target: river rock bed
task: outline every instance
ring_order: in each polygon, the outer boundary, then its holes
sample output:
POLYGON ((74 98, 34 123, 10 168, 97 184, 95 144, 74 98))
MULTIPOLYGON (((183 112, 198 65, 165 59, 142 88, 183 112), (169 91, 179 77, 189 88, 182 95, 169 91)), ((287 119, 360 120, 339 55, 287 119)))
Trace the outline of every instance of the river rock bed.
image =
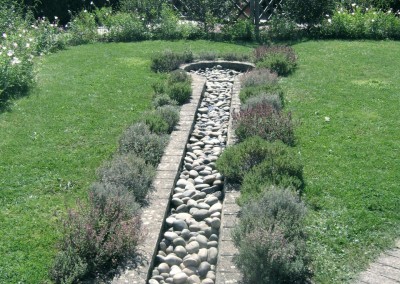
POLYGON ((159 244, 155 264, 149 284, 161 284, 165 283, 182 284, 191 283, 214 284, 216 277, 216 268, 218 253, 219 230, 221 223, 221 219, 223 192, 223 177, 215 168, 215 163, 226 146, 232 89, 234 78, 240 73, 234 70, 224 69, 218 65, 212 68, 190 72, 206 77, 206 89, 197 112, 197 119, 187 145, 182 169, 178 180, 173 191, 170 214, 165 221, 165 231, 159 244))

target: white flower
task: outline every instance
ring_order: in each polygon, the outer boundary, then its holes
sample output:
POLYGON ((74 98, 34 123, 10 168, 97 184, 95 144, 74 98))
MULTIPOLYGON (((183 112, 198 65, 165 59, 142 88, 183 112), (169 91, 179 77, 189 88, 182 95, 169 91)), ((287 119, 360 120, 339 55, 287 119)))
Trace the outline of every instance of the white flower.
POLYGON ((366 11, 369 11, 369 8, 366 8, 366 11))
POLYGON ((18 64, 22 62, 16 57, 13 57, 12 61, 11 62, 12 65, 18 64))
POLYGON ((93 0, 92 2, 91 0, 90 5, 94 5, 93 0))
POLYGON ((58 17, 56 16, 53 17, 55 18, 53 19, 58 20, 58 17))
POLYGON ((353 13, 352 11, 351 15, 355 15, 354 11, 353 13))
POLYGON ((9 56, 10 57, 14 55, 14 51, 10 50, 7 52, 8 57, 9 56))
POLYGON ((22 38, 22 34, 17 35, 21 38, 22 38))
POLYGON ((87 13, 87 10, 85 8, 84 13, 87 13))
POLYGON ((356 6, 356 3, 352 3, 351 6, 354 7, 356 6))
POLYGON ((1 57, 2 53, 0 50, 0 55, 1 57))
POLYGON ((18 44, 14 42, 13 45, 14 48, 17 48, 18 46, 18 44))
POLYGON ((327 22, 332 23, 332 20, 330 19, 327 20, 329 21, 327 22))
POLYGON ((373 22, 375 22, 375 19, 370 20, 373 22))
POLYGON ((33 38, 29 38, 29 40, 28 38, 29 42, 33 42, 33 38))
POLYGON ((30 48, 30 44, 28 43, 26 43, 26 48, 30 48))
POLYGON ((2 49, 5 50, 6 50, 6 46, 2 46, 2 49))
POLYGON ((3 38, 7 38, 7 34, 5 33, 3 33, 2 36, 3 38))

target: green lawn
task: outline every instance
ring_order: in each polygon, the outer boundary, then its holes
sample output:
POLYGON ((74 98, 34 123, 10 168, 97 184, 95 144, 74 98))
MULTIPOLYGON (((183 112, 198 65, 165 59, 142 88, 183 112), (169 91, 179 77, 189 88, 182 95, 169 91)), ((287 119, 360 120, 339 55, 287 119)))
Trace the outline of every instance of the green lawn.
POLYGON ((109 158, 116 149, 118 137, 129 124, 140 116, 142 112, 151 106, 151 84, 166 77, 150 72, 150 61, 153 53, 167 49, 177 51, 192 50, 194 53, 204 51, 237 52, 249 52, 251 48, 231 44, 215 43, 205 41, 189 42, 180 41, 174 42, 154 41, 152 42, 83 45, 43 57, 39 62, 38 73, 38 83, 29 96, 16 101, 9 112, 0 113, 0 283, 42 283, 48 281, 47 272, 56 251, 55 244, 59 235, 59 220, 66 208, 74 205, 77 198, 85 198, 88 187, 95 179, 95 169, 105 160, 109 158))
POLYGON ((400 42, 385 41, 381 42, 323 41, 312 41, 294 45, 299 57, 298 70, 291 76, 283 80, 283 85, 287 92, 288 108, 293 111, 300 124, 297 128, 298 148, 305 166, 305 176, 307 184, 305 199, 309 205, 308 228, 310 239, 310 246, 314 260, 315 283, 343 283, 350 282, 356 272, 366 268, 368 261, 372 260, 380 251, 393 245, 394 239, 400 237, 400 121, 399 117, 400 101, 400 42), (330 122, 325 121, 325 117, 330 117, 330 122))

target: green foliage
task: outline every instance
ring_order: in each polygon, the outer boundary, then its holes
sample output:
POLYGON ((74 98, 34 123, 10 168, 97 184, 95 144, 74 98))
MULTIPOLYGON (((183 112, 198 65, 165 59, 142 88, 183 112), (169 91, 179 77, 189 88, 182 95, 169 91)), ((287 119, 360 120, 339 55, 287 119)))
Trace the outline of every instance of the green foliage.
POLYGON ((358 39, 400 39, 400 19, 391 11, 385 12, 371 8, 365 8, 354 6, 349 9, 339 8, 333 13, 332 17, 329 17, 324 20, 319 30, 320 36, 327 38, 358 39))
POLYGON ((169 73, 168 77, 167 84, 170 85, 181 82, 186 83, 184 82, 191 83, 191 78, 186 71, 179 69, 177 70, 175 70, 169 73))
POLYGON ((305 186, 303 175, 303 166, 294 150, 288 148, 283 150, 274 152, 269 155, 259 164, 255 166, 244 176, 241 188, 241 195, 238 202, 242 204, 253 198, 258 198, 261 193, 269 188, 272 184, 284 188, 288 188, 297 192, 301 195, 305 186))
POLYGON ((163 154, 165 148, 168 142, 168 136, 164 135, 159 135, 151 132, 148 125, 141 123, 135 123, 125 130, 121 137, 119 141, 119 152, 122 154, 133 153, 147 162, 155 166, 159 163, 163 154))
POLYGON ((362 7, 367 8, 375 7, 376 8, 385 11, 392 9, 392 11, 398 11, 400 8, 400 2, 396 0, 345 0, 341 0, 337 2, 339 2, 349 9, 355 4, 362 7))
POLYGON ((180 116, 178 107, 169 105, 167 105, 159 107, 155 110, 157 114, 159 114, 162 119, 168 124, 168 128, 167 133, 171 133, 179 121, 180 116))
POLYGON ((191 51, 187 51, 182 53, 178 53, 170 51, 170 50, 163 51, 165 52, 155 54, 152 58, 152 60, 151 69, 155 72, 169 72, 178 69, 180 65, 184 63, 188 63, 193 61, 193 55, 191 51))
POLYGON ((95 42, 99 39, 99 35, 97 29, 97 25, 96 21, 95 14, 91 13, 86 10, 83 10, 78 13, 72 17, 72 19, 69 25, 69 32, 70 36, 69 40, 69 44, 73 45, 77 45, 91 43, 95 42))
POLYGON ((233 126, 235 130, 235 134, 240 142, 252 136, 259 136, 266 140, 271 142, 279 140, 290 146, 294 146, 295 142, 294 130, 291 113, 286 113, 276 110, 273 105, 266 101, 265 101, 246 109, 241 109, 239 112, 232 115, 233 121, 233 126))
POLYGON ((167 3, 167 1, 159 0, 119 0, 119 6, 121 11, 129 13, 137 13, 144 18, 145 22, 148 23, 156 20, 160 18, 162 11, 164 7, 163 3, 167 3))
POLYGON ((335 7, 335 0, 284 0, 282 7, 282 13, 288 16, 288 18, 298 23, 303 24, 309 24, 308 28, 311 28, 313 24, 318 24, 325 14, 330 14, 335 7))
POLYGON ((133 153, 129 153, 127 154, 117 155, 110 161, 105 163, 98 171, 99 180, 103 183, 110 184, 116 187, 123 189, 132 193, 139 204, 144 204, 146 200, 147 194, 153 190, 152 181, 155 175, 155 166, 146 163, 145 160, 137 156, 133 153))
POLYGON ((137 211, 138 206, 136 205, 132 196, 122 188, 117 188, 112 185, 98 184, 93 187, 90 195, 87 209, 82 204, 78 203, 78 211, 70 210, 63 221, 63 237, 60 243, 60 250, 50 271, 50 276, 55 283, 75 283, 88 277, 94 277, 101 273, 112 268, 115 268, 120 261, 131 255, 136 251, 136 247, 142 235, 140 228, 141 224, 137 211))
POLYGON ((151 132, 153 132, 157 134, 167 134, 168 132, 169 126, 168 124, 160 115, 153 111, 144 114, 144 118, 142 120, 149 128, 151 132))
POLYGON ((179 19, 178 16, 174 10, 168 6, 164 4, 160 12, 160 17, 156 20, 153 21, 152 25, 154 25, 153 34, 154 38, 159 39, 165 39, 172 40, 181 38, 182 36, 178 23, 179 19))
POLYGON ((168 87, 166 91, 170 98, 173 100, 177 101, 179 105, 181 105, 189 101, 190 97, 191 97, 192 91, 190 83, 186 82, 182 82, 180 83, 176 83, 169 86, 168 87))
POLYGON ((260 46, 256 48, 254 52, 256 64, 257 68, 265 68, 269 69, 273 72, 275 72, 280 76, 286 76, 292 73, 295 69, 297 65, 297 57, 292 47, 286 46, 281 46, 277 45, 272 47, 264 46, 260 46))
POLYGON ((122 42, 137 41, 141 40, 148 39, 149 35, 143 21, 139 18, 137 14, 133 13, 121 12, 116 12, 109 16, 109 18, 107 21, 106 26, 108 30, 106 37, 109 41, 122 42))
POLYGON ((299 29, 295 21, 284 15, 277 14, 272 16, 268 23, 268 29, 262 29, 260 32, 261 42, 268 42, 272 40, 276 41, 295 40, 301 38, 304 34, 303 30, 299 29))
MULTIPOLYGON (((11 6, 9 10, 1 10, 5 16, 10 15, 10 18, 14 20, 14 23, 10 23, 11 26, 6 29, 1 35, 0 42, 0 109, 4 108, 10 98, 16 98, 27 94, 28 90, 34 84, 34 72, 33 57, 35 53, 35 45, 34 38, 29 35, 27 29, 27 23, 25 23, 21 16, 15 15, 16 13, 11 6)), ((6 21, 1 23, 2 26, 10 22, 6 21)))
POLYGON ((276 72, 271 72, 271 70, 267 69, 259 68, 261 69, 256 69, 248 72, 242 75, 240 79, 242 88, 259 86, 264 85, 277 85, 278 81, 278 77, 276 72))
POLYGON ((283 97, 283 91, 279 84, 266 84, 265 85, 261 85, 259 86, 242 88, 240 92, 239 97, 242 103, 246 103, 249 98, 265 95, 269 96, 269 95, 273 96, 275 95, 281 97, 283 97))
POLYGON ((253 200, 242 207, 241 215, 239 223, 234 229, 232 236, 235 244, 239 248, 239 253, 234 259, 239 269, 243 273, 245 283, 308 283, 311 273, 309 268, 310 262, 308 255, 306 243, 307 239, 304 230, 304 220, 306 212, 305 205, 292 192, 278 188, 273 187, 268 190, 257 200, 253 200))
POLYGON ((178 104, 179 103, 175 100, 171 99, 169 95, 165 94, 156 94, 154 98, 153 99, 153 104, 154 108, 161 107, 166 105, 177 106, 178 104))
POLYGON ((233 41, 250 41, 254 40, 254 27, 253 23, 249 20, 247 20, 239 19, 238 21, 232 24, 225 24, 222 29, 222 36, 224 40, 233 41))
POLYGON ((246 100, 246 103, 241 105, 241 109, 245 110, 246 109, 251 109, 261 104, 270 104, 275 110, 280 111, 281 111, 284 105, 284 102, 283 95, 279 93, 262 93, 258 95, 250 97, 246 100))
POLYGON ((36 54, 43 54, 60 50, 65 49, 67 44, 67 39, 62 29, 59 25, 59 21, 57 19, 51 24, 48 19, 44 18, 39 18, 34 22, 33 27, 35 27, 31 30, 34 40, 34 45, 36 54))
POLYGON ((228 17, 233 10, 231 2, 226 0, 189 0, 185 2, 185 8, 187 15, 189 19, 201 22, 204 26, 204 31, 212 33, 215 24, 219 21, 228 17))
POLYGON ((255 136, 247 139, 240 143, 226 149, 219 158, 216 163, 217 170, 227 178, 229 182, 236 183, 241 183, 246 174, 255 166, 261 163, 270 156, 274 157, 286 155, 288 149, 281 142, 271 143, 257 136, 255 136))

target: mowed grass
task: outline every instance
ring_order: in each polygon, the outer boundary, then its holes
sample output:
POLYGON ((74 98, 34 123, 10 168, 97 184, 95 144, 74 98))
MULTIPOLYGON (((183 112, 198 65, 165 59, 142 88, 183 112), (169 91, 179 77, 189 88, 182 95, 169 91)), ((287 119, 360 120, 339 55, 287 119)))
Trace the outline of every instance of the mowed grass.
POLYGON ((249 53, 250 47, 204 41, 190 42, 179 41, 175 42, 155 41, 150 42, 110 44, 97 44, 74 47, 42 58, 39 62, 37 85, 28 97, 15 101, 9 112, 0 112, 0 283, 43 283, 49 281, 47 273, 56 252, 56 243, 60 235, 60 220, 68 207, 74 206, 77 199, 85 199, 88 188, 96 177, 95 172, 102 162, 110 158, 117 147, 118 137, 127 126, 140 117, 143 111, 151 107, 151 84, 165 79, 165 75, 152 73, 150 69, 151 57, 153 53, 167 49, 178 51, 192 50, 194 52, 208 51, 249 53))
POLYGON ((305 166, 306 189, 305 199, 309 207, 308 230, 310 237, 309 243, 314 261, 315 283, 344 283, 351 282, 357 272, 366 268, 369 261, 373 260, 381 251, 393 245, 393 241, 400 236, 400 121, 399 117, 400 101, 400 42, 385 41, 381 42, 312 41, 293 45, 299 56, 298 69, 293 75, 283 80, 282 84, 287 91, 288 108, 293 111, 300 124, 297 128, 298 148, 305 166))

